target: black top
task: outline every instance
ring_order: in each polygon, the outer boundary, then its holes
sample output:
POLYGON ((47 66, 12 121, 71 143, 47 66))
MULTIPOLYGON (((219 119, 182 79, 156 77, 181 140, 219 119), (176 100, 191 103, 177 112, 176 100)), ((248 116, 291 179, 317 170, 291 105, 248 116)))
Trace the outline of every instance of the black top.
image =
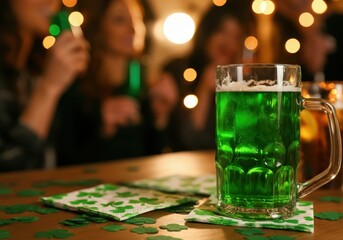
MULTIPOLYGON (((113 137, 105 138, 101 135, 101 126, 100 100, 91 99, 85 95, 81 89, 81 81, 75 83, 64 95, 61 99, 57 113, 53 136, 57 158, 57 165, 67 165, 119 159, 129 158, 142 156, 159 153, 161 148, 158 144, 163 144, 159 140, 160 134, 153 126, 153 121, 149 106, 146 101, 141 101, 141 108, 142 120, 139 125, 119 128, 113 137)), ((126 95, 126 85, 121 86, 113 92, 113 96, 126 95)))
POLYGON ((327 58, 327 61, 325 67, 325 78, 326 80, 335 81, 342 81, 343 79, 342 66, 343 66, 342 62, 343 54, 343 14, 336 14, 329 16, 326 20, 326 32, 336 39, 336 48, 334 52, 329 54, 327 58))
POLYGON ((35 133, 19 121, 19 118, 27 101, 27 98, 31 91, 31 79, 24 73, 19 72, 7 66, 1 66, 0 69, 0 172, 6 171, 17 170, 30 169, 42 167, 43 164, 45 144, 35 133))

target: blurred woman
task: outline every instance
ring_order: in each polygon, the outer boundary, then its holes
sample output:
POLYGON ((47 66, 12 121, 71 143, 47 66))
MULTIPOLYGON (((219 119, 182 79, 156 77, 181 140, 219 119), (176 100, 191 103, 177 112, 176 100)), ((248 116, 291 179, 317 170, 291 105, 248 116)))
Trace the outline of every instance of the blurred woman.
POLYGON ((241 62, 242 60, 242 48, 243 27, 240 17, 236 15, 238 12, 234 5, 226 5, 222 7, 214 6, 205 14, 201 20, 194 38, 194 46, 190 56, 185 59, 178 59, 171 62, 165 66, 162 80, 157 85, 153 91, 156 96, 160 91, 158 86, 170 84, 170 89, 178 89, 179 102, 171 115, 171 119, 169 123, 170 135, 170 144, 172 150, 182 150, 211 149, 215 148, 214 130, 215 128, 215 107, 214 96, 215 92, 216 66, 241 62), (182 99, 189 94, 195 94, 198 98, 198 103, 196 107, 192 109, 186 109, 183 104, 182 99), (196 71, 197 75, 196 79, 189 84, 184 80, 183 73, 188 68, 192 68, 196 71))
POLYGON ((62 165, 136 157, 159 152, 155 144, 157 133, 154 127, 154 121, 142 90, 143 81, 139 71, 140 63, 136 60, 143 48, 145 30, 142 18, 142 10, 137 2, 133 0, 83 0, 78 3, 77 7, 78 11, 82 12, 85 18, 83 29, 86 39, 91 43, 91 62, 87 77, 73 86, 67 94, 61 104, 61 127, 56 138, 56 144, 58 164, 62 165))
POLYGON ((51 15, 59 9, 59 1, 43 0, 1 0, 0 5, 0 132, 0 171, 15 170, 42 167, 44 159, 44 148, 57 103, 61 95, 79 73, 86 69, 88 56, 88 45, 84 40, 75 38, 70 32, 66 32, 61 35, 45 57, 41 49, 42 38, 48 34, 51 15))

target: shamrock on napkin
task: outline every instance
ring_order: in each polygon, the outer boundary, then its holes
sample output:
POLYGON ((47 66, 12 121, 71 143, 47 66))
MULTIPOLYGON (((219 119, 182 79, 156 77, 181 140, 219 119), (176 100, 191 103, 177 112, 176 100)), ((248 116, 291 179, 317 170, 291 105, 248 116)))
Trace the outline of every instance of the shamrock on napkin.
POLYGON ((198 199, 190 197, 173 194, 162 193, 154 190, 139 189, 109 184, 102 184, 92 188, 84 189, 66 194, 60 194, 48 197, 41 198, 41 201, 46 204, 54 206, 58 208, 74 211, 90 213, 94 215, 106 217, 119 221, 125 220, 144 213, 158 209, 168 208, 169 207, 179 205, 185 203, 198 201, 196 200, 198 199))
POLYGON ((252 227, 268 228, 279 229, 285 229, 308 232, 314 233, 313 202, 298 202, 296 211, 295 216, 286 219, 264 220, 247 220, 231 218, 226 216, 220 215, 216 209, 213 196, 206 202, 198 208, 192 211, 185 219, 187 221, 209 223, 214 224, 231 226, 252 227))
POLYGON ((191 176, 173 175, 168 177, 149 179, 139 180, 137 181, 126 183, 127 185, 132 186, 145 188, 149 188, 165 192, 173 193, 177 192, 184 193, 197 194, 210 195, 215 193, 216 189, 216 178, 214 175, 200 176, 195 177, 191 176))

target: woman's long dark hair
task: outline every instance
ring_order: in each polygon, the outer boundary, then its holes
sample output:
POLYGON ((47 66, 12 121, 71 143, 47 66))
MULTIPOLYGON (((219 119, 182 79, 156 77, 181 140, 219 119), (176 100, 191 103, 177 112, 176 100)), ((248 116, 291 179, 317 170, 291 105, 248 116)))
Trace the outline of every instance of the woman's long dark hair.
MULTIPOLYGON (((200 22, 196 32, 194 36, 194 43, 193 48, 189 57, 188 63, 190 67, 194 68, 197 72, 199 77, 202 73, 202 72, 206 65, 208 65, 210 60, 207 55, 205 46, 207 45, 209 40, 218 30, 221 26, 224 20, 230 19, 234 19, 239 22, 245 32, 251 32, 251 28, 253 28, 249 25, 254 23, 253 15, 250 11, 251 7, 247 4, 251 1, 237 0, 238 1, 231 0, 223 6, 219 7, 214 5, 206 13, 202 18, 200 22)), ((191 88, 196 88, 198 81, 193 81, 191 88)))
POLYGON ((42 64, 44 60, 45 51, 42 45, 42 39, 35 39, 30 54, 24 67, 24 69, 18 69, 17 62, 16 64, 22 41, 19 31, 19 25, 15 14, 11 5, 11 0, 0 0, 0 5, 0 68, 5 78, 0 81, 6 81, 18 101, 25 95, 29 94, 30 90, 31 77, 39 75, 41 72, 42 64), (28 88, 25 91, 19 90, 20 83, 17 81, 27 81, 28 88), (23 72, 25 73, 23 78, 20 77, 23 72))
MULTIPOLYGON (((0 66, 5 66, 17 70, 15 66, 15 62, 16 58, 19 53, 22 40, 18 31, 19 27, 15 14, 12 9, 11 0, 0 0, 0 33, 1 31, 0 40, 0 66), (15 59, 9 59, 9 57, 13 58, 15 59)), ((30 55, 28 59, 26 69, 30 74, 37 75, 40 73, 45 53, 45 51, 42 45, 42 39, 36 38, 32 47, 30 55)))
POLYGON ((0 33, 1 31, 0 40, 0 62, 1 66, 10 65, 8 59, 10 54, 14 56, 18 54, 19 48, 21 42, 20 37, 18 31, 18 25, 15 16, 11 7, 11 0, 0 0, 0 33))
MULTIPOLYGON (((104 83, 99 77, 99 69, 101 65, 102 57, 104 49, 104 45, 105 41, 103 38, 102 28, 104 16, 110 5, 119 0, 102 0, 98 1, 92 0, 82 0, 76 5, 76 9, 81 12, 84 16, 84 22, 82 26, 83 32, 85 37, 91 46, 91 59, 89 65, 88 71, 85 78, 81 89, 88 97, 100 99, 109 95, 110 95, 113 90, 104 83)), ((141 10, 143 11, 143 7, 141 10)))
POLYGON ((89 43, 91 47, 91 56, 88 70, 86 74, 85 79, 83 79, 82 90, 88 97, 98 98, 100 93, 105 93, 106 89, 100 82, 98 78, 98 72, 101 65, 101 60, 103 44, 102 34, 101 31, 102 27, 103 16, 109 7, 115 0, 102 0, 98 1, 90 0, 83 0, 78 2, 76 9, 81 12, 84 16, 84 22, 82 26, 83 32, 85 37, 89 43))

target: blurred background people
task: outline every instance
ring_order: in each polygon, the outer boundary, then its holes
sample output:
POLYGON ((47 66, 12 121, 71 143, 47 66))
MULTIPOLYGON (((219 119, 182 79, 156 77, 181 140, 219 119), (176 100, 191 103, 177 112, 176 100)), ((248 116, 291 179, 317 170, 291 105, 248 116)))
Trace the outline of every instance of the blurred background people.
POLYGON ((89 162, 119 159, 142 156, 149 154, 159 153, 158 139, 160 132, 155 129, 155 122, 144 89, 144 81, 140 72, 141 66, 138 60, 144 46, 145 28, 140 3, 134 0, 84 0, 78 2, 75 8, 84 15, 85 21, 82 27, 86 38, 91 46, 91 57, 90 66, 86 75, 72 86, 62 99, 58 112, 55 139, 57 159, 58 165, 65 165, 89 162))
POLYGON ((46 57, 41 44, 43 37, 47 35, 51 16, 60 8, 60 0, 1 0, 0 5, 0 132, 0 171, 27 169, 42 167, 44 163, 45 144, 58 100, 64 91, 72 82, 77 75, 86 69, 88 56, 88 44, 82 39, 76 38, 69 32, 63 33, 57 40, 55 45, 48 52, 46 57))
MULTIPOLYGON (((305 81, 323 81, 328 77, 332 80, 331 73, 335 71, 332 67, 337 68, 337 58, 332 62, 332 56, 337 56, 343 43, 340 38, 338 31, 340 22, 338 20, 333 27, 332 22, 326 20, 332 14, 328 12, 325 16, 317 15, 315 19, 313 15, 308 15, 313 11, 312 1, 299 1, 297 0, 287 1, 276 0, 277 11, 273 16, 273 45, 273 62, 284 62, 301 65, 302 69, 302 79, 305 81), (294 52, 288 50, 284 47, 286 42, 292 38, 297 39, 300 45, 299 50, 294 52), (301 15, 306 13, 308 18, 303 17, 302 23, 299 19, 301 15), (313 22, 309 19, 313 17, 313 22), (331 71, 326 71, 329 67, 331 71), (331 56, 329 61, 330 54, 331 56)), ((336 75, 336 80, 341 77, 343 80, 343 75, 340 76, 336 75)))
POLYGON ((178 96, 178 101, 170 115, 170 120, 168 124, 170 149, 177 151, 182 150, 215 149, 214 131, 215 127, 215 92, 216 66, 236 63, 240 63, 242 59, 244 29, 242 15, 240 15, 238 6, 233 4, 227 4, 221 7, 213 6, 204 15, 199 24, 194 37, 193 49, 188 57, 181 59, 176 59, 170 62, 164 67, 161 80, 157 82, 152 91, 154 92, 153 96, 158 96, 159 91, 153 90, 160 85, 169 85, 170 93, 176 90, 174 96, 178 96), (189 94, 197 95, 198 103, 194 108, 190 109, 184 108, 183 100, 189 94), (188 78, 186 70, 193 72, 193 76, 190 83, 184 80, 188 78))

